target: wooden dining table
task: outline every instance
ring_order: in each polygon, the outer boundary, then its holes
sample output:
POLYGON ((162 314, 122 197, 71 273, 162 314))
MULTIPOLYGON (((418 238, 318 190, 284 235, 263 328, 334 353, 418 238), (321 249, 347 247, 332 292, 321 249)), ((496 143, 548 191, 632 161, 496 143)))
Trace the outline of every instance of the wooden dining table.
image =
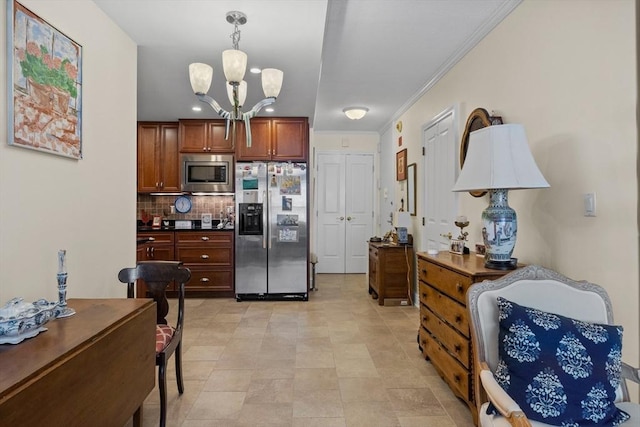
POLYGON ((155 303, 148 299, 71 299, 66 303, 77 312, 74 316, 49 321, 45 326, 48 330, 17 344, 0 344, 0 426, 123 426, 133 415, 134 426, 142 425, 142 403, 155 386, 155 334, 156 312, 155 303))

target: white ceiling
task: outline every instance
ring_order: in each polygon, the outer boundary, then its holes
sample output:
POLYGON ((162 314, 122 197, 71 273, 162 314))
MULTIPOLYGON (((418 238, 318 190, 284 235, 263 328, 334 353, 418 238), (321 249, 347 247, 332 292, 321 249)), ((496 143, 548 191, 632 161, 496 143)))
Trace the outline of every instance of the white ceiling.
MULTIPOLYGON (((274 116, 308 116, 315 131, 382 131, 523 0, 94 0, 97 5, 131 37, 138 46, 138 120, 160 121, 184 118, 218 118, 209 106, 198 102, 189 85, 188 66, 191 62, 204 62, 214 66, 214 79, 209 92, 225 109, 229 109, 221 63, 221 51, 231 48, 232 25, 225 21, 227 11, 238 10, 248 15, 247 25, 241 26, 240 49, 248 53, 248 67, 277 68, 284 70, 283 88, 274 106, 274 116), (342 112, 343 108, 354 105, 365 106, 371 110, 363 120, 351 121, 342 112), (190 110, 195 104, 203 107, 199 114, 190 110)), ((246 111, 263 97, 259 76, 247 72, 248 95, 246 111)))

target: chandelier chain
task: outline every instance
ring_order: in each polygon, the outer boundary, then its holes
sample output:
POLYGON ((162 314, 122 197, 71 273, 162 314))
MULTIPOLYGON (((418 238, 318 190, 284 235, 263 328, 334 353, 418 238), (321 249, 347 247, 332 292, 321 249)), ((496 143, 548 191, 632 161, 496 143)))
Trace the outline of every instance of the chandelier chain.
POLYGON ((238 23, 239 22, 235 21, 234 26, 234 30, 230 37, 232 39, 232 43, 233 49, 238 50, 239 50, 239 46, 240 36, 241 36, 240 31, 238 27, 238 23))

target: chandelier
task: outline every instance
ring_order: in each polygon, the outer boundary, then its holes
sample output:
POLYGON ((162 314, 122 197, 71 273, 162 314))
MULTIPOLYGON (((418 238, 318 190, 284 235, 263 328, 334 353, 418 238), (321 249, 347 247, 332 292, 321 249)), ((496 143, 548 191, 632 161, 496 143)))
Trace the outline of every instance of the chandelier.
POLYGON ((232 107, 231 111, 224 110, 216 100, 206 94, 210 87, 213 75, 213 68, 207 64, 199 63, 193 63, 189 65, 189 75, 192 88, 199 100, 211 106, 217 114, 226 120, 225 139, 228 139, 230 124, 232 124, 232 137, 235 143, 236 121, 243 120, 245 124, 247 147, 251 147, 251 140, 250 119, 256 116, 262 108, 274 103, 282 87, 283 72, 277 69, 269 68, 261 70, 262 80, 262 85, 265 97, 247 112, 242 112, 242 107, 245 101, 247 93, 247 84, 244 78, 247 62, 247 54, 239 49, 240 33, 239 26, 247 23, 247 17, 244 13, 237 11, 231 11, 226 14, 226 21, 234 26, 234 30, 231 36, 233 48, 222 52, 223 68, 226 80, 227 94, 232 107))

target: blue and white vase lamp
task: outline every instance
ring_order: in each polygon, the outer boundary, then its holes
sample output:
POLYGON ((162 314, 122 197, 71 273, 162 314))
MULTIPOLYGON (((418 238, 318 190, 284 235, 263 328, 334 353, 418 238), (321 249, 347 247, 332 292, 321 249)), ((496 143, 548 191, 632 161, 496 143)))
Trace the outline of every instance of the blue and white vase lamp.
POLYGON ((67 306, 66 297, 66 283, 67 279, 66 264, 66 250, 58 250, 58 271, 57 275, 58 287, 59 304, 58 305, 59 309, 56 318, 62 318, 71 316, 75 314, 75 310, 67 306))
POLYGON ((457 181, 452 191, 459 192, 489 190, 489 205, 482 213, 482 233, 486 249, 485 258, 485 267, 491 269, 508 270, 517 268, 517 259, 512 257, 517 235, 517 218, 515 210, 508 205, 508 190, 520 189, 547 188, 549 184, 539 170, 531 153, 523 126, 518 124, 507 124, 490 126, 471 132, 468 145, 468 151, 457 181))

